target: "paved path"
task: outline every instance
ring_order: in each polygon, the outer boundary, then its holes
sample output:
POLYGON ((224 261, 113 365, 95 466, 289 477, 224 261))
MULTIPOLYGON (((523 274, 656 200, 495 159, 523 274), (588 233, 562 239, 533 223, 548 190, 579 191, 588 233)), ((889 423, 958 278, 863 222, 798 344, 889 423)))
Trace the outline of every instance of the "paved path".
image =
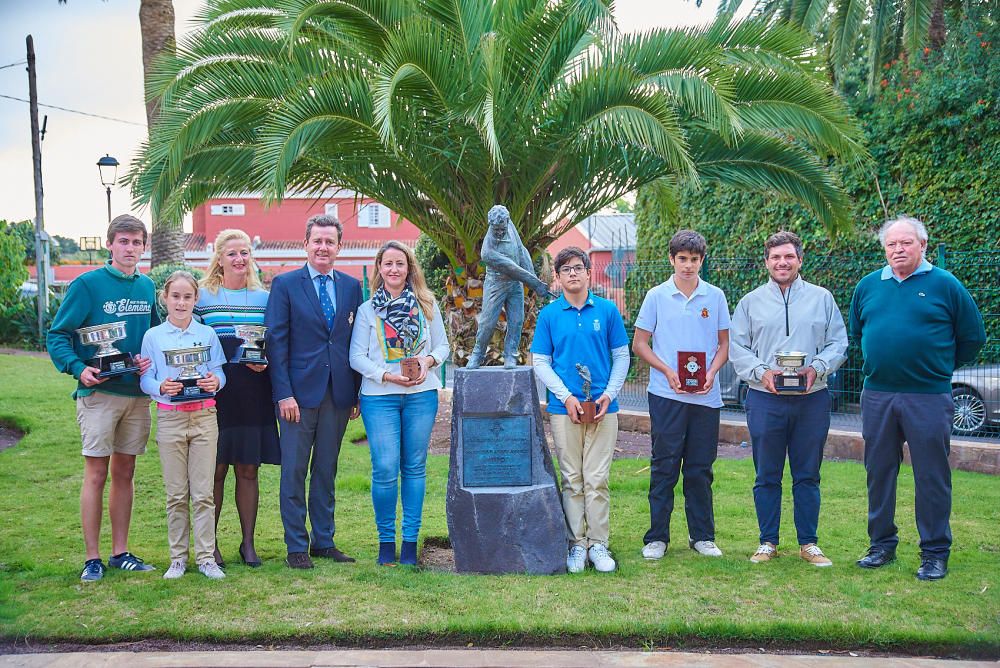
POLYGON ((936 659, 803 655, 686 653, 682 652, 642 652, 634 651, 612 652, 474 649, 432 649, 428 650, 393 650, 161 652, 140 653, 116 652, 29 654, 0 656, 0 668, 105 668, 313 668, 327 667, 334 668, 367 667, 402 668, 418 667, 433 668, 594 668, 600 666, 616 668, 837 668, 844 666, 851 668, 964 668, 996 666, 995 662, 955 661, 936 659))

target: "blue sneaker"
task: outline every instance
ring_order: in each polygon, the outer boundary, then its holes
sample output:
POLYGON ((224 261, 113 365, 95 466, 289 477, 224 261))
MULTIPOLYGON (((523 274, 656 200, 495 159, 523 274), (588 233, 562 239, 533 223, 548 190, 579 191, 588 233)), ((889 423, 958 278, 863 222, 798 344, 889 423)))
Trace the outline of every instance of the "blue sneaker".
POLYGON ((103 578, 105 571, 105 566, 100 558, 86 560, 85 565, 80 577, 81 581, 96 581, 103 578))
POLYGON ((111 557, 108 563, 110 567, 128 571, 149 571, 156 570, 154 566, 147 564, 141 559, 129 552, 125 552, 121 554, 111 557))

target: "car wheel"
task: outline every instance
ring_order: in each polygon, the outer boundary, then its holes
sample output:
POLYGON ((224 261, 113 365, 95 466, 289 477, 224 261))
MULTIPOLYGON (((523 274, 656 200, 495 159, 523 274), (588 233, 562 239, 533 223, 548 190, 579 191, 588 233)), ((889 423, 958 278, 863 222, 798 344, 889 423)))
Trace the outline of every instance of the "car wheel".
POLYGON ((984 401, 976 391, 966 386, 953 387, 952 394, 954 404, 953 433, 965 435, 976 433, 985 427, 986 420, 986 407, 984 401))

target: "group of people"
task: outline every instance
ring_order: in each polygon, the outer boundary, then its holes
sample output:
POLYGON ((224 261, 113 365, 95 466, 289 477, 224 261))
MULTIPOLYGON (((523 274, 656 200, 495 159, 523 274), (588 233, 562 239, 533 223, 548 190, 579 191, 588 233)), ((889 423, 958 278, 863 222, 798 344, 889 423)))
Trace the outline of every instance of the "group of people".
POLYGON ((242 532, 238 555, 249 568, 261 566, 254 539, 259 500, 258 471, 261 464, 281 465, 280 506, 289 568, 313 568, 312 557, 354 562, 334 544, 335 482, 340 445, 348 422, 363 413, 372 461, 372 496, 379 539, 379 564, 416 564, 424 492, 426 456, 441 384, 433 369, 448 360, 449 348, 441 314, 410 247, 391 240, 377 253, 373 297, 363 303, 360 282, 333 268, 342 240, 342 226, 333 216, 315 216, 306 223, 306 266, 275 278, 269 292, 261 286, 248 235, 238 229, 219 232, 206 275, 199 281, 186 270, 170 274, 157 296, 152 281, 137 270, 148 238, 143 222, 125 214, 112 220, 106 237, 111 260, 72 283, 48 334, 48 350, 56 368, 77 378, 76 399, 85 466, 80 508, 87 556, 80 579, 101 580, 106 570, 99 545, 104 489, 110 472, 109 510, 113 543, 107 567, 146 572, 155 568, 128 550, 135 457, 144 452, 151 428, 150 399, 156 404, 156 436, 165 486, 170 564, 163 577, 177 579, 186 573, 192 541, 197 570, 212 580, 226 577, 216 535, 230 466, 235 472, 235 501, 242 532), (128 336, 116 345, 130 355, 139 372, 105 377, 91 359, 95 353, 76 336, 79 328, 123 322, 128 336), (165 353, 194 349, 207 350, 193 387, 186 387, 165 353), (244 340, 236 334, 240 325, 266 325, 266 361, 240 360, 244 340), (403 512, 401 550, 396 547, 396 505, 401 496, 403 512), (401 371, 404 357, 417 366, 411 377, 401 371), (166 311, 166 320, 159 320, 157 301, 166 311))
MULTIPOLYGON (((305 234, 306 265, 275 278, 268 293, 260 283, 249 237, 239 229, 220 232, 204 279, 179 270, 168 277, 158 296, 150 279, 137 271, 148 233, 140 220, 124 214, 111 221, 106 238, 111 260, 72 282, 46 340, 54 366, 78 379, 75 397, 85 466, 80 509, 87 558, 80 579, 100 580, 106 571, 99 544, 105 485, 110 472, 111 554, 106 566, 131 571, 155 570, 127 549, 136 456, 144 452, 151 428, 150 398, 157 404, 157 441, 165 486, 170 564, 163 577, 180 578, 187 570, 192 532, 196 569, 212 580, 226 577, 216 535, 230 466, 235 470, 235 503, 241 527, 240 560, 250 568, 262 565, 254 543, 259 497, 257 477, 260 464, 280 465, 280 511, 289 568, 312 569, 314 558, 353 562, 335 543, 335 483, 340 445, 349 420, 362 416, 368 436, 379 565, 416 564, 430 435, 438 408, 439 374, 433 371, 451 356, 443 317, 411 248, 392 240, 378 250, 372 296, 364 302, 359 281, 333 268, 344 234, 338 219, 324 214, 308 219, 305 234), (76 329, 125 321, 127 337, 116 346, 133 356, 138 372, 104 378, 76 329), (208 349, 194 388, 185 387, 163 353, 193 347, 208 349), (266 325, 266 363, 243 360, 239 325, 266 325), (402 501, 401 541, 397 543, 397 504, 402 501), (157 300, 167 312, 161 323, 157 300)), ((803 244, 792 232, 778 232, 764 244, 769 281, 742 298, 731 318, 724 293, 698 276, 708 248, 701 234, 683 229, 669 243, 673 275, 647 293, 636 320, 631 350, 650 366, 649 407, 651 421, 650 522, 641 556, 660 560, 667 550, 675 485, 682 474, 690 547, 702 555, 719 557, 711 492, 722 402, 715 376, 728 359, 748 386, 747 415, 756 472, 754 494, 761 544, 750 560, 761 564, 778 556, 782 474, 787 456, 793 481, 794 520, 801 557, 817 567, 832 564, 817 545, 822 453, 829 425, 830 398, 825 381, 845 360, 847 329, 830 292, 801 279, 803 244), (775 352, 803 350, 802 393, 777 392, 775 352), (701 386, 692 388, 679 353, 702 352, 701 386)), ((914 218, 888 222, 879 233, 889 264, 860 281, 850 308, 850 327, 864 354, 863 430, 868 476, 870 549, 857 565, 872 569, 893 561, 896 546, 895 493, 903 442, 908 441, 915 474, 922 563, 917 577, 936 580, 947 573, 951 487, 948 460, 952 370, 972 360, 986 340, 982 319, 969 293, 954 277, 926 262, 927 229, 914 218)), ((616 305, 591 293, 589 255, 571 246, 554 258, 561 296, 540 311, 531 349, 535 372, 548 389, 547 404, 561 476, 570 572, 616 570, 608 545, 610 508, 608 478, 618 430, 616 398, 629 371, 629 339, 616 305), (582 403, 597 396, 594 420, 585 419, 582 403)))
MULTIPOLYGON (((712 491, 722 400, 715 378, 728 359, 747 386, 746 413, 755 470, 753 493, 760 544, 749 560, 758 565, 778 558, 783 473, 787 458, 792 480, 793 517, 800 559, 820 568, 833 565, 818 544, 821 462, 830 424, 831 397, 826 382, 846 359, 849 331, 831 292, 800 277, 804 256, 801 239, 787 230, 771 235, 763 245, 768 281, 741 298, 731 316, 724 293, 698 276, 708 250, 705 239, 695 231, 681 229, 668 243, 673 275, 647 292, 635 321, 632 351, 650 367, 648 394, 652 446, 649 493, 650 523, 641 553, 648 560, 662 559, 669 544, 675 485, 682 476, 689 548, 706 557, 723 556, 716 542, 712 491), (803 366, 787 379, 775 355, 792 351, 804 354, 803 366)), ((948 459, 953 408, 950 380, 955 369, 973 361, 986 340, 983 319, 970 294, 952 274, 931 265, 925 257, 928 235, 921 220, 903 216, 885 223, 878 234, 888 263, 859 281, 849 309, 850 336, 861 345, 865 381, 861 401, 867 477, 869 549, 856 565, 875 569, 894 561, 898 537, 895 522, 896 485, 905 441, 913 464, 921 563, 916 576, 924 581, 945 578, 950 550, 951 475, 948 459)), ((545 385, 559 465, 568 539, 567 571, 580 573, 589 561, 598 572, 613 571, 616 565, 608 550, 609 470, 617 436, 616 399, 628 370, 628 342, 620 315, 612 303, 589 292, 590 260, 581 249, 567 247, 554 260, 563 295, 541 311, 531 348, 536 372, 545 385), (577 366, 588 366, 598 411, 595 422, 582 422, 584 393, 577 366)))

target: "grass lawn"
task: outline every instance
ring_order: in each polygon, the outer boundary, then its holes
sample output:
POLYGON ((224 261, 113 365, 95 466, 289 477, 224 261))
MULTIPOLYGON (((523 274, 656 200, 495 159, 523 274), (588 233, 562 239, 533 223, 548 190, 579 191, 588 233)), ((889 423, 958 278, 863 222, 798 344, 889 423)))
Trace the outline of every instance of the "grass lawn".
MULTIPOLYGON (((337 543, 360 562, 349 566, 321 561, 313 571, 291 571, 281 563, 285 553, 278 510, 278 468, 262 467, 258 550, 266 564, 256 571, 238 564, 239 531, 230 482, 219 538, 228 566, 226 580, 212 583, 195 572, 170 583, 160 577, 168 563, 163 488, 155 442, 138 461, 130 549, 160 568, 150 575, 109 571, 103 582, 83 584, 77 579, 84 555, 77 507, 82 472, 70 377, 57 374, 46 360, 0 355, 0 418, 28 432, 22 443, 0 454, 0 632, 1 638, 98 643, 153 638, 230 642, 515 644, 742 647, 875 648, 906 652, 990 656, 1000 654, 1000 481, 993 476, 955 472, 951 575, 941 582, 925 583, 913 578, 918 562, 910 469, 901 476, 899 494, 900 560, 876 572, 861 571, 852 564, 866 546, 865 472, 859 463, 824 463, 821 545, 836 565, 819 570, 790 555, 794 542, 789 484, 784 508, 786 557, 757 567, 746 560, 757 546, 750 460, 717 462, 714 500, 722 559, 701 558, 677 539, 661 562, 647 563, 639 554, 648 519, 646 460, 616 460, 612 473, 612 549, 620 563, 618 573, 565 576, 475 576, 375 566, 377 542, 369 493, 369 462, 364 447, 344 444, 337 483, 337 543)), ((423 536, 446 536, 445 499, 448 457, 430 457, 423 536)), ((687 536, 680 486, 672 535, 687 536)), ((106 516, 102 544, 105 559, 110 539, 106 516)))

